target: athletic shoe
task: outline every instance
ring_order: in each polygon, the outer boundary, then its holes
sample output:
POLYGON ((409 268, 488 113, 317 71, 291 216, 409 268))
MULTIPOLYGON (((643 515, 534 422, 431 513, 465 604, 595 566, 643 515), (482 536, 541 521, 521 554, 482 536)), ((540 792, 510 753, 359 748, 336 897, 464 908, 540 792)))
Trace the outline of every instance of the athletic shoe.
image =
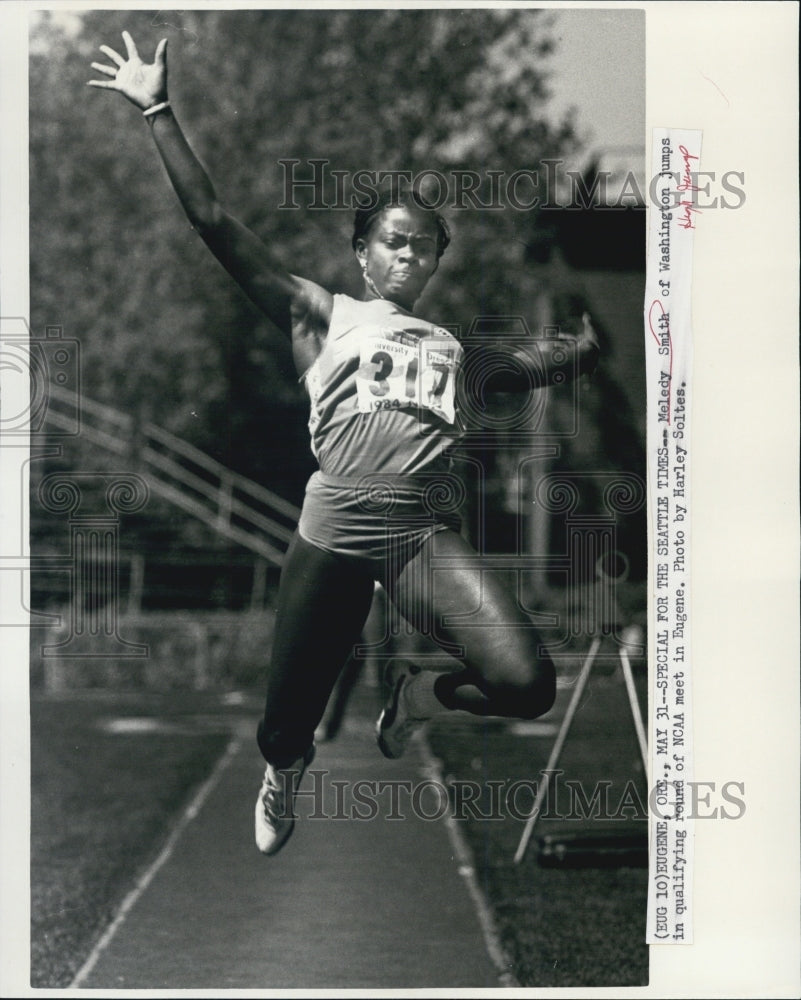
POLYGON ((255 834, 256 844, 260 852, 266 855, 273 855, 281 849, 293 831, 295 820, 293 813, 294 796, 306 768, 313 760, 316 748, 313 742, 305 755, 299 758, 288 768, 278 769, 268 762, 255 808, 255 834))
POLYGON ((408 713, 402 692, 414 674, 419 673, 419 669, 415 669, 410 665, 402 663, 399 668, 388 700, 376 723, 376 736, 378 745, 383 755, 390 759, 397 759, 403 756, 410 738, 425 720, 411 717, 408 713))

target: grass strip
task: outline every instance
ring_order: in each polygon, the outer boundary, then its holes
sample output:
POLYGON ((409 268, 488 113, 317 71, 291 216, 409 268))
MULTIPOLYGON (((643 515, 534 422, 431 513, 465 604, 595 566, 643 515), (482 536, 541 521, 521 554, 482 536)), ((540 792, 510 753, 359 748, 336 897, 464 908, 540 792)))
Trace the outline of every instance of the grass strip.
POLYGON ((196 707, 194 698, 177 709, 165 698, 143 695, 70 697, 62 699, 31 698, 31 986, 36 987, 66 987, 143 867, 156 854, 175 816, 196 786, 208 775, 229 740, 225 726, 192 732, 186 716, 196 707), (178 724, 173 729, 114 734, 102 728, 103 721, 120 717, 157 718, 178 724))
MULTIPOLYGON (((512 961, 515 976, 522 987, 614 987, 644 985, 648 983, 648 949, 645 943, 647 868, 589 865, 578 868, 546 868, 538 862, 537 838, 547 833, 589 834, 645 831, 644 811, 620 807, 629 786, 645 806, 646 789, 632 722, 621 680, 611 676, 591 680, 558 766, 563 771, 550 810, 554 818, 540 818, 525 858, 518 866, 512 860, 523 830, 524 818, 533 803, 533 793, 524 790, 510 806, 503 793, 494 799, 488 794, 458 819, 473 853, 480 884, 493 909, 502 945, 512 961), (612 819, 601 817, 602 799, 590 811, 577 806, 567 782, 578 782, 590 805, 598 783, 609 782, 605 793, 612 819), (488 818, 497 802, 502 806, 496 818, 488 818)), ((429 728, 429 743, 449 782, 502 783, 505 791, 518 781, 538 781, 546 764, 555 734, 543 728, 542 735, 518 735, 503 721, 462 716, 439 716, 429 728)), ((569 698, 569 689, 560 692, 560 699, 569 698)))

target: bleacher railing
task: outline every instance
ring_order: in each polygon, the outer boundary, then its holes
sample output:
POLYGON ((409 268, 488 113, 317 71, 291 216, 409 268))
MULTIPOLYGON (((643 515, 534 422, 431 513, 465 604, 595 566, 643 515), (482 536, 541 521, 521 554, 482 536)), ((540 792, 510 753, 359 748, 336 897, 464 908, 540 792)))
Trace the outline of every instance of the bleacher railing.
MULTIPOLYGON (((257 483, 229 469, 186 441, 149 422, 138 423, 131 416, 81 395, 79 402, 81 415, 80 434, 83 439, 130 464, 129 470, 141 475, 154 493, 201 521, 223 537, 239 544, 276 566, 280 566, 300 514, 299 508, 257 483)), ((55 427, 69 431, 73 428, 77 399, 72 391, 50 383, 46 420, 55 427)))

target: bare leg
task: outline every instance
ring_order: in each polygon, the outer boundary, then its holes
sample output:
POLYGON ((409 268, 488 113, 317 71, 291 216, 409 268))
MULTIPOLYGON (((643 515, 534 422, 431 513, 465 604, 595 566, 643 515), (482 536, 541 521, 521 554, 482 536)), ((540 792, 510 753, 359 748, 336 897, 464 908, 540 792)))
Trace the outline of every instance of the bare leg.
POLYGON ((474 551, 457 533, 447 530, 434 535, 388 586, 388 592, 401 613, 418 628, 425 622, 433 623, 433 639, 463 646, 462 670, 440 675, 433 686, 436 699, 447 709, 461 709, 479 715, 494 715, 532 719, 549 710, 555 698, 555 669, 538 633, 495 573, 467 567, 431 573, 427 571, 433 555, 475 557, 474 551), (446 623, 447 616, 474 613, 468 622, 446 623))

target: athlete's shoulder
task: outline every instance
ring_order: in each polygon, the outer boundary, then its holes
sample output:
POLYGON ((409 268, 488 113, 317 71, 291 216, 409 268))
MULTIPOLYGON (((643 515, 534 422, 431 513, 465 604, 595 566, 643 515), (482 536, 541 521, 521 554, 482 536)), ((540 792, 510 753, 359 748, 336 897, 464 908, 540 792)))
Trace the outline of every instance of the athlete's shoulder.
POLYGON ((333 297, 331 315, 328 331, 328 337, 330 341, 337 341, 350 332, 358 330, 366 332, 371 330, 389 317, 391 313, 387 308, 390 304, 380 300, 366 300, 356 299, 344 293, 335 293, 333 297))

